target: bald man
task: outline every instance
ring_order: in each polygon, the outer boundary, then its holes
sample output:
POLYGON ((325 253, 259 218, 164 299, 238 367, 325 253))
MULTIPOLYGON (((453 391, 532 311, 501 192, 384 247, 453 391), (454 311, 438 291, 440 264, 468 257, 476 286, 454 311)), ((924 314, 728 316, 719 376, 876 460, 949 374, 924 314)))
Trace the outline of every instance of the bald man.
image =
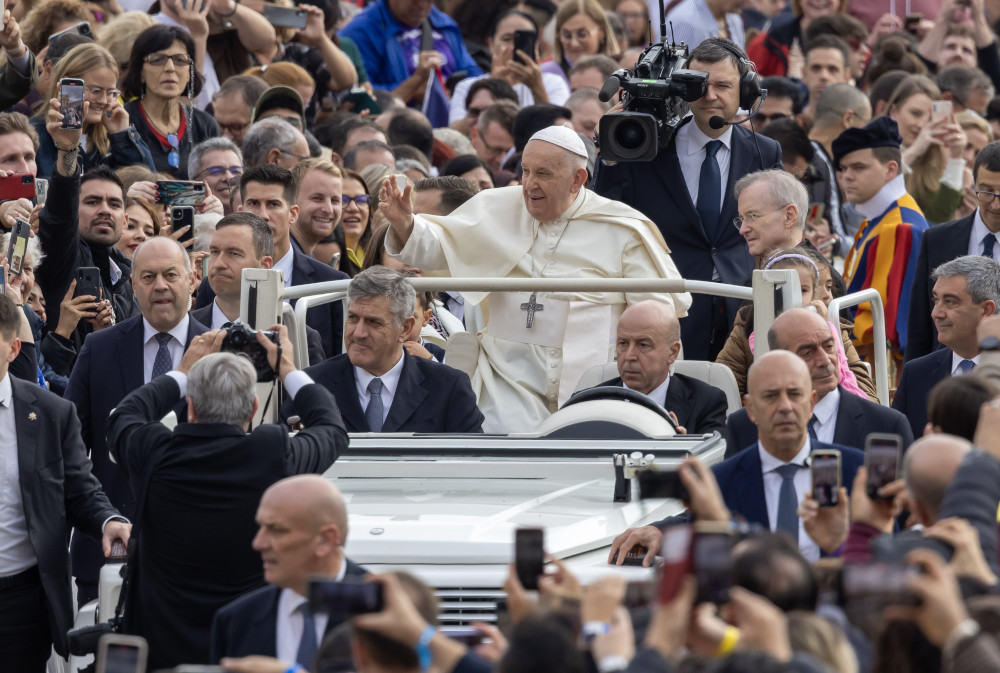
POLYGON ((671 373, 671 368, 679 354, 681 346, 679 321, 672 307, 656 300, 646 300, 628 307, 622 314, 616 327, 616 354, 619 377, 602 383, 601 386, 624 387, 646 395, 675 415, 678 425, 690 433, 722 432, 726 423, 727 401, 724 392, 699 380, 679 374, 671 373))
POLYGON ((288 664, 298 663, 310 670, 318 645, 326 634, 341 622, 324 614, 306 614, 303 607, 308 605, 308 578, 312 575, 323 575, 340 580, 361 578, 368 573, 360 566, 347 559, 343 550, 348 531, 346 506, 340 493, 328 480, 313 474, 284 478, 265 491, 257 511, 258 532, 253 541, 253 548, 261 554, 267 586, 246 595, 219 610, 212 625, 210 661, 217 664, 221 658, 260 655, 274 657, 288 664), (312 630, 304 628, 311 622, 312 630))
MULTIPOLYGON (((864 464, 864 454, 856 449, 811 441, 806 428, 816 400, 809 370, 801 358, 787 351, 773 350, 754 362, 748 373, 748 393, 744 399, 750 419, 757 425, 759 438, 756 445, 716 465, 712 469, 726 505, 732 515, 774 530, 783 530, 795 540, 807 560, 814 561, 820 557, 821 550, 805 531, 796 510, 811 487, 809 466, 811 453, 818 449, 838 449, 841 453, 841 484, 851 489, 856 469, 864 464)), ((659 529, 670 522, 666 521, 627 531, 614 540, 612 554, 619 546, 629 550, 638 543, 650 549, 658 549, 662 535, 659 529)))

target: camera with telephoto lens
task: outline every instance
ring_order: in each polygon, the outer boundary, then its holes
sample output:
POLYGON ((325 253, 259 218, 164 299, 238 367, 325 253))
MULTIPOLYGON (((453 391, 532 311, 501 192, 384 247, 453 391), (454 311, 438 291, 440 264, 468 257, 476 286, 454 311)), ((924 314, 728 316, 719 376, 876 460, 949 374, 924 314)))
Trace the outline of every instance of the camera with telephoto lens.
POLYGON ((621 88, 624 111, 604 115, 600 120, 597 142, 603 161, 650 161, 669 144, 686 111, 686 104, 704 96, 707 90, 708 73, 683 68, 689 56, 686 43, 666 45, 666 40, 648 47, 641 55, 633 70, 623 68, 612 74, 601 89, 600 100, 606 102, 621 88))
MULTIPOLYGON (((221 352, 240 353, 247 355, 255 367, 258 382, 269 382, 275 379, 275 370, 268 361, 267 353, 263 346, 257 341, 256 335, 258 331, 250 328, 242 323, 234 323, 224 328, 226 334, 220 348, 221 352)), ((276 331, 260 330, 263 335, 275 344, 279 346, 279 335, 276 331)))

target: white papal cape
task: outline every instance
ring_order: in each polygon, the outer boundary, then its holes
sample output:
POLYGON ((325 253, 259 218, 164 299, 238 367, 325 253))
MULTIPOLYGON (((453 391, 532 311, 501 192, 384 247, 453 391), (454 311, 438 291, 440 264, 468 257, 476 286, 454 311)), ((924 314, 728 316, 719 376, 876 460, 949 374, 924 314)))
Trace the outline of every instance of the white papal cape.
MULTIPOLYGON (((526 210, 520 186, 482 191, 448 216, 415 215, 413 232, 403 248, 391 230, 385 242, 389 254, 434 276, 511 278, 681 278, 657 227, 634 208, 583 189, 568 210, 556 222, 538 223, 526 210)), ((651 298, 671 304, 679 317, 685 316, 692 299, 688 293, 579 293, 538 293, 537 302, 545 307, 534 315, 532 328, 526 328, 527 312, 520 306, 530 298, 524 293, 489 293, 489 320, 480 335, 481 355, 472 383, 485 417, 485 432, 531 432, 569 397, 585 369, 613 361, 617 319, 627 305, 651 298)), ((488 296, 484 293, 464 292, 466 301, 477 305, 488 296)))

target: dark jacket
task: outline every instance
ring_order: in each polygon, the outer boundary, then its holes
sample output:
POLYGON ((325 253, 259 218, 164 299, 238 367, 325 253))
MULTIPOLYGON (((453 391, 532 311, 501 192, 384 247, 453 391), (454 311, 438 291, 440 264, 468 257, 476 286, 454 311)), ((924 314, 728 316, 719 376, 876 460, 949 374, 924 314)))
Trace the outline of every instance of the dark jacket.
POLYGON ((13 67, 8 56, 0 67, 0 111, 4 111, 13 106, 30 93, 37 82, 38 76, 38 68, 35 56, 29 48, 28 53, 27 75, 23 75, 13 67))
POLYGON ((295 410, 307 420, 308 428, 291 437, 282 425, 262 424, 248 434, 241 427, 219 423, 181 423, 172 431, 159 421, 182 399, 177 381, 171 376, 162 376, 130 393, 118 404, 108 421, 108 445, 112 456, 126 473, 134 490, 146 489, 146 505, 136 526, 139 536, 126 612, 125 632, 144 636, 149 644, 149 668, 157 669, 209 659, 209 629, 216 611, 237 597, 264 584, 260 554, 251 547, 257 528, 255 513, 265 489, 285 476, 324 472, 347 445, 347 435, 334 402, 323 388, 314 384, 304 386, 295 397, 295 410), (149 482, 141 483, 153 460, 157 460, 149 482))
MULTIPOLYGON (((679 426, 684 427, 689 434, 699 434, 717 431, 721 434, 725 428, 728 405, 726 396, 723 391, 697 379, 679 374, 671 374, 664 407, 676 415, 679 426)), ((622 378, 616 378, 599 384, 603 386, 623 386, 622 378)))
POLYGON ((189 108, 190 114, 184 136, 179 139, 179 160, 177 168, 169 164, 170 146, 160 141, 149 126, 140 107, 140 102, 136 100, 125 104, 125 109, 139 137, 149 150, 156 171, 169 174, 180 180, 188 180, 187 167, 188 158, 191 148, 206 139, 219 136, 218 125, 214 118, 206 112, 193 107, 189 108))
MULTIPOLYGON (((107 154, 101 155, 95 146, 91 145, 86 152, 81 152, 78 156, 78 161, 84 172, 99 165, 106 165, 112 168, 117 168, 134 165, 144 166, 154 171, 156 170, 150 150, 140 136, 134 125, 130 125, 125 131, 109 134, 110 150, 107 154)), ((39 136, 39 147, 36 157, 37 171, 36 178, 50 178, 54 172, 58 152, 54 142, 45 125, 45 117, 33 117, 30 121, 39 136)))
POLYGON ((905 363, 891 406, 905 415, 909 420, 913 435, 917 437, 922 436, 927 422, 927 400, 930 390, 940 381, 951 375, 952 350, 943 348, 927 355, 905 363))

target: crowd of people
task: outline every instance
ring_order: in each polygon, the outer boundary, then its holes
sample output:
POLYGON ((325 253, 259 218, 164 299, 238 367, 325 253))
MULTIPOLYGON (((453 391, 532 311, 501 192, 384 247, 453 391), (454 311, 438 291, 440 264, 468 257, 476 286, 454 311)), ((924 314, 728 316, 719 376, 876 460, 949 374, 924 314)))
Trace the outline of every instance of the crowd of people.
POLYGON ((116 628, 147 640, 150 670, 194 663, 252 672, 525 671, 981 672, 1000 670, 998 510, 1000 503, 1000 161, 1000 4, 983 0, 915 0, 905 3, 811 0, 378 0, 19 0, 0 3, 0 280, 0 670, 35 673, 69 652, 74 610, 97 598, 101 568, 119 540, 127 545, 128 567, 116 628), (586 372, 614 363, 619 375, 600 384, 650 398, 683 434, 720 433, 726 458, 711 467, 689 457, 678 471, 687 493, 685 514, 620 532, 607 563, 661 565, 660 594, 647 601, 614 572, 585 586, 554 557, 534 593, 513 569, 504 587, 506 625, 476 624, 476 643, 465 645, 440 628, 434 590, 407 572, 374 576, 345 555, 349 501, 323 475, 357 432, 502 433, 533 431, 577 393, 586 372), (627 96, 599 94, 659 39, 661 10, 690 70, 705 75, 704 91, 658 127, 664 136, 649 161, 617 161, 603 122, 634 111, 627 96), (425 274, 504 279, 679 279, 747 286, 756 270, 793 270, 802 302, 763 325, 748 302, 688 292, 415 292, 408 278, 425 274), (254 333, 239 322, 243 270, 278 269, 285 288, 350 278, 347 300, 309 307, 304 320, 308 353, 297 359, 285 325, 254 333), (312 575, 379 586, 382 603, 361 615, 319 610, 307 597, 312 575), (899 442, 900 470, 892 482, 870 489, 865 450, 872 433, 899 442), (744 404, 735 411, 725 389, 680 371, 685 360, 724 366, 744 404), (832 299, 869 288, 879 292, 885 321, 883 344, 870 301, 835 315, 832 299), (814 490, 809 473, 834 454, 839 480, 814 490), (881 405, 874 366, 887 353, 892 406, 881 405), (722 571, 696 549, 713 535, 725 541, 722 571), (257 383, 280 380, 282 399, 259 401, 257 383), (252 426, 262 404, 273 404, 281 423, 252 426))

